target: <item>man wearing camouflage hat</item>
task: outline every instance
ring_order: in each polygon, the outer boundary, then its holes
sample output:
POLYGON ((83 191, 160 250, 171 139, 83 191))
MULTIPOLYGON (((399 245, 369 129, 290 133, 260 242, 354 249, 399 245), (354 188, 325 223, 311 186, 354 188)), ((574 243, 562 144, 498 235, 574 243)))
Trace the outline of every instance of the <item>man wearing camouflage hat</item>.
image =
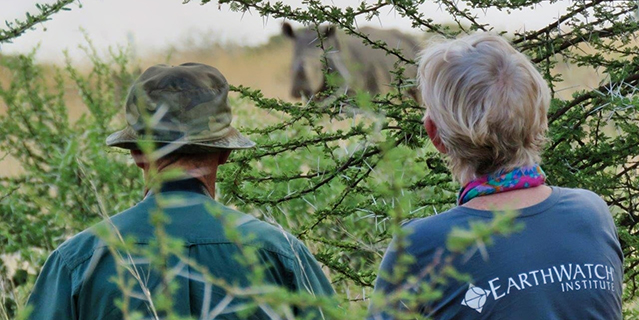
MULTIPOLYGON (((125 107, 128 127, 107 137, 107 145, 131 150, 135 164, 144 171, 146 177, 172 169, 181 169, 188 176, 183 179, 163 182, 159 188, 147 189, 145 198, 135 206, 66 241, 51 254, 41 272, 28 302, 33 309, 30 319, 123 319, 122 307, 126 302, 128 311, 138 312, 145 318, 158 318, 157 307, 148 298, 167 288, 166 278, 157 270, 163 268, 176 276, 170 282, 177 285, 172 294, 172 308, 178 315, 230 319, 269 319, 273 313, 269 304, 246 293, 249 286, 265 289, 264 284, 284 287, 289 291, 320 295, 332 295, 333 290, 311 253, 296 238, 276 227, 226 207, 213 200, 217 168, 226 162, 232 149, 252 148, 255 144, 230 125, 232 115, 227 101, 228 83, 217 69, 203 64, 188 63, 175 67, 156 65, 145 71, 131 87, 125 107), (136 247, 153 248, 156 242, 154 225, 151 221, 159 208, 168 220, 163 227, 164 233, 183 242, 182 257, 171 255, 158 266, 124 252, 113 255, 106 244, 93 233, 101 227, 109 227, 124 238, 134 237, 136 247), (132 285, 132 292, 125 296, 113 280, 119 275, 132 285), (253 249, 256 265, 248 265, 240 258, 246 247, 253 249), (144 154, 138 147, 150 144, 156 146, 152 155, 144 154), (252 268, 260 268, 263 281, 256 283, 252 268), (232 224, 234 238, 227 237, 228 223, 232 224), (185 259, 198 265, 188 264, 185 259)), ((294 314, 312 318, 323 318, 321 308, 293 308, 294 314)))

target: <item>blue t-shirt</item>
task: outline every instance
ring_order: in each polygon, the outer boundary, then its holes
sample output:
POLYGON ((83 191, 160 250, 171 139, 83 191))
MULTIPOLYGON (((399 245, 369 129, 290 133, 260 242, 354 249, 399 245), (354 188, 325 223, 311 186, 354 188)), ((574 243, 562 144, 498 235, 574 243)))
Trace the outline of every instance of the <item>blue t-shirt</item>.
MULTIPOLYGON (((410 233, 405 251, 416 258, 406 275, 419 279, 422 284, 432 280, 431 275, 442 270, 448 257, 457 271, 470 275, 471 281, 460 281, 450 278, 444 283, 435 286, 443 295, 434 301, 413 306, 411 310, 433 319, 581 319, 621 319, 623 258, 614 223, 606 203, 595 194, 586 190, 553 187, 550 197, 535 205, 520 210, 515 222, 524 224, 524 229, 507 237, 495 236, 493 245, 487 247, 483 255, 480 249, 470 256, 455 255, 445 250, 447 236, 453 227, 468 228, 470 222, 489 222, 493 217, 493 212, 461 207, 457 207, 438 215, 412 221, 404 226, 410 233)), ((379 276, 375 288, 375 293, 388 295, 399 290, 419 291, 418 286, 409 284, 405 275, 400 282, 392 283, 379 276)), ((396 244, 394 239, 385 255, 380 268, 380 274, 390 274, 397 266, 396 244)), ((372 305, 370 319, 392 319, 393 317, 383 312, 395 307, 372 305)))

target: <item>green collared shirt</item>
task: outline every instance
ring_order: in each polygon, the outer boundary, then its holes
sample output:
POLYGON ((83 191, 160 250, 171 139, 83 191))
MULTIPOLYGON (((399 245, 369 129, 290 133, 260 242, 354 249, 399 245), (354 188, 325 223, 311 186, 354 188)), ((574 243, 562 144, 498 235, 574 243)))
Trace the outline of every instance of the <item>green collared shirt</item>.
MULTIPOLYGON (((112 217, 111 222, 124 238, 134 237, 136 248, 155 245, 155 229, 149 221, 161 202, 163 214, 170 220, 164 227, 166 233, 184 244, 183 256, 205 268, 210 276, 223 282, 222 286, 208 284, 200 272, 175 256, 164 261, 165 270, 175 276, 171 282, 178 284, 172 296, 174 312, 183 316, 216 315, 216 319, 267 319, 270 305, 257 306, 250 296, 229 295, 222 287, 227 284, 237 288, 269 288, 263 284, 277 285, 293 292, 305 292, 315 295, 332 295, 334 291, 313 256, 299 240, 277 227, 221 205, 208 196, 201 184, 195 178, 165 184, 159 195, 151 194, 134 207, 112 217), (241 257, 245 249, 254 250, 254 264, 263 268, 263 277, 257 287, 249 265, 241 257), (231 223, 236 236, 241 240, 230 241, 224 229, 225 223, 231 223)), ((120 277, 132 283, 133 293, 128 300, 128 310, 139 312, 146 318, 153 316, 152 308, 141 289, 140 282, 153 294, 165 286, 156 266, 151 268, 148 259, 128 255, 120 249, 121 260, 114 258, 105 242, 95 235, 96 226, 80 233, 63 243, 50 255, 41 271, 29 300, 33 310, 29 319, 73 319, 92 320, 123 319, 123 314, 118 304, 126 300, 115 282, 120 268, 120 277)), ((295 309, 295 313, 321 319, 321 309, 315 308, 295 309)), ((105 221, 97 226, 108 226, 105 221)))

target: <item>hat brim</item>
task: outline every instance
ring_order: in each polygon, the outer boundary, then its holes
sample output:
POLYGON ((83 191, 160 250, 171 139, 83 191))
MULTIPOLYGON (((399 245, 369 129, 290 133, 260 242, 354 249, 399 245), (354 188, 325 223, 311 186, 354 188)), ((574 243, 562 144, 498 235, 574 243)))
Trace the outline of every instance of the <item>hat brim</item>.
POLYGON ((108 136, 106 140, 107 146, 116 147, 131 150, 139 150, 139 143, 155 143, 161 145, 173 145, 179 152, 188 153, 202 153, 213 152, 222 149, 248 149, 254 147, 255 143, 243 135, 236 129, 231 126, 228 133, 224 137, 209 140, 201 139, 197 141, 192 141, 188 139, 172 141, 166 141, 161 139, 149 138, 146 137, 140 138, 135 130, 128 126, 124 129, 116 132, 108 136))

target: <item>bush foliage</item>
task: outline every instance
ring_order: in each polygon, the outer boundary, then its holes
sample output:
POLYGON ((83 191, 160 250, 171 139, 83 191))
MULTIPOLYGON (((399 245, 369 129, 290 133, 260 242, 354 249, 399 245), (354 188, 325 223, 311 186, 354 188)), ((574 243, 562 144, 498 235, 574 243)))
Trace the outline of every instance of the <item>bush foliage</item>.
MULTIPOLYGON (((264 96, 260 91, 234 83, 236 120, 259 146, 253 150, 233 153, 231 162, 220 169, 217 200, 277 224, 302 239, 324 266, 338 293, 340 306, 328 314, 350 313, 355 318, 363 317, 383 251, 402 221, 443 211, 453 206, 458 185, 452 180, 441 157, 430 145, 421 124, 423 109, 405 93, 413 82, 402 75, 404 67, 416 63, 388 44, 375 42, 359 31, 355 18, 372 19, 391 9, 401 18, 410 20, 417 33, 450 37, 479 30, 492 31, 492 25, 479 23, 473 9, 496 9, 504 12, 537 6, 542 0, 511 0, 435 1, 457 22, 455 26, 436 24, 430 14, 419 9, 426 0, 362 1, 358 7, 341 8, 310 0, 300 10, 281 3, 245 0, 219 0, 234 10, 258 12, 261 16, 294 20, 319 30, 320 25, 331 24, 398 59, 392 92, 372 97, 365 94, 343 95, 331 91, 332 100, 292 103, 264 96), (356 116, 342 113, 348 109, 358 109, 356 116)), ((0 265, 2 303, 0 317, 10 319, 21 310, 40 266, 48 254, 67 238, 104 218, 129 207, 141 198, 142 177, 123 154, 104 147, 105 135, 122 126, 122 91, 135 77, 126 49, 102 59, 89 49, 92 66, 90 73, 79 72, 71 61, 54 72, 53 86, 32 55, 0 57, 0 68, 10 75, 10 81, 1 84, 0 96, 8 111, 0 117, 0 150, 20 160, 25 173, 0 180, 0 247, 4 255, 13 255, 19 263, 16 272, 0 265), (79 91, 87 112, 76 122, 69 121, 65 94, 69 86, 79 91)), ((636 308, 639 274, 638 158, 639 147, 638 98, 634 95, 639 82, 636 1, 591 1, 572 1, 566 13, 542 29, 505 33, 516 47, 531 58, 547 80, 554 96, 549 116, 550 132, 543 165, 552 185, 587 188, 601 195, 610 206, 617 224, 625 258, 624 297, 626 318, 639 319, 636 308), (562 98, 557 91, 563 79, 556 66, 565 63, 597 70, 604 80, 595 88, 575 92, 571 97, 562 98)), ((467 248, 497 232, 508 232, 508 224, 504 222, 457 236, 461 247, 467 248)), ((44 8, 40 17, 31 17, 0 33, 10 39, 69 4, 60 0, 61 5, 44 8)), ((301 299, 281 296, 294 304, 301 299)))

